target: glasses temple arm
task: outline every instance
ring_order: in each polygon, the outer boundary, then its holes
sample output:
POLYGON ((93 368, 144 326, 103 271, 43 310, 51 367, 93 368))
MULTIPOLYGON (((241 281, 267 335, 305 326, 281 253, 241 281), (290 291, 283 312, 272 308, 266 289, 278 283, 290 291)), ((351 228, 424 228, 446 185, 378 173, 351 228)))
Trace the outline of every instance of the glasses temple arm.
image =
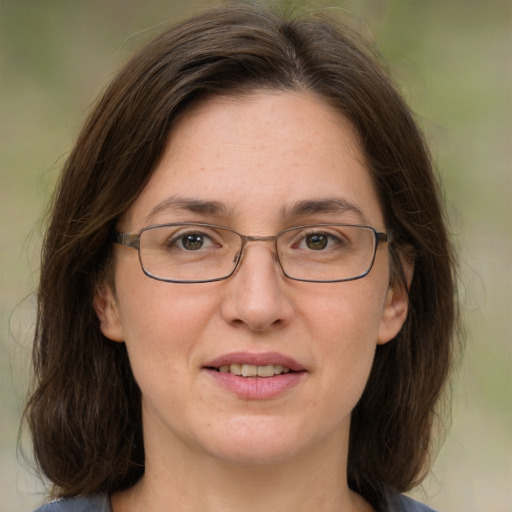
POLYGON ((140 245, 140 235, 136 234, 122 233, 117 232, 113 234, 112 241, 115 243, 136 249, 139 249, 140 245))

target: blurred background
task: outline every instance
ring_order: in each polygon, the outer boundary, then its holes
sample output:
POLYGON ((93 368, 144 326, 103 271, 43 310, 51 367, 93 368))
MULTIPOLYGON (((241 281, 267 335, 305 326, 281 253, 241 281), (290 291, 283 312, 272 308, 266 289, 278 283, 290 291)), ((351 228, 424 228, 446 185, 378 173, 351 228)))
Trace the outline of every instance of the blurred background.
MULTIPOLYGON (((374 39, 426 133, 443 185, 455 245, 461 251, 461 296, 466 334, 463 361, 451 384, 454 404, 447 420, 448 432, 429 478, 412 494, 444 512, 512 512, 512 208, 512 2, 505 0, 359 0, 335 1, 310 3, 336 10, 361 32, 374 39)), ((170 21, 175 20, 194 9, 214 2, 197 1, 115 0, 0 0, 0 277, 1 281, 0 304, 0 512, 29 511, 44 499, 43 488, 16 449, 19 421, 28 376, 34 308, 33 292, 36 286, 43 215, 56 179, 84 119, 99 93, 131 54, 170 21)), ((31 454, 26 434, 19 439, 31 454)))

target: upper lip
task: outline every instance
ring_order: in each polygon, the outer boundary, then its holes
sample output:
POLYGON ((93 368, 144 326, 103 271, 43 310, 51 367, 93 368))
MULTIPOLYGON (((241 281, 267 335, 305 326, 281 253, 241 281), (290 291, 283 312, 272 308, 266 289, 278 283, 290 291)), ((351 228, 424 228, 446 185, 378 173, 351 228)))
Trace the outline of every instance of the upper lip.
POLYGON ((206 363, 203 367, 212 368, 219 368, 220 366, 234 364, 246 364, 259 366, 274 365, 280 365, 288 368, 293 371, 303 371, 305 370, 304 366, 294 359, 288 356, 275 352, 258 353, 242 352, 232 352, 218 357, 206 363))

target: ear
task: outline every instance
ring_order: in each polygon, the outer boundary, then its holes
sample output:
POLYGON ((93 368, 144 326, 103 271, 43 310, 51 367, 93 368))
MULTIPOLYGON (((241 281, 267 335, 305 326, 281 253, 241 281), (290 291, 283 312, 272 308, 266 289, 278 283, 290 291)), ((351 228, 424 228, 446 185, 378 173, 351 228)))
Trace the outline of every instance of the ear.
POLYGON ((103 334, 112 341, 123 342, 124 338, 118 310, 114 294, 110 286, 102 282, 101 284, 97 285, 93 301, 93 306, 100 323, 100 329, 103 334))
POLYGON ((413 276, 413 263, 409 262, 402 262, 404 272, 406 280, 406 286, 397 278, 394 284, 389 286, 379 328, 377 343, 384 344, 393 339, 398 334, 406 319, 408 311, 408 292, 413 276))

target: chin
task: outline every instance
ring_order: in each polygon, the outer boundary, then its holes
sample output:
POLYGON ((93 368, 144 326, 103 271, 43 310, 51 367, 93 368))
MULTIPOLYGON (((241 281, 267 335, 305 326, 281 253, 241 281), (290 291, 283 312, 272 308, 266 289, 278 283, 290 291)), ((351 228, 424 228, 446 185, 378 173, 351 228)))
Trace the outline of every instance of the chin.
POLYGON ((215 433, 210 431, 205 446, 206 450, 214 457, 227 463, 242 466, 261 466, 283 462, 294 457, 299 452, 306 449, 310 445, 314 444, 314 439, 307 434, 306 429, 302 428, 295 424, 286 424, 282 418, 256 417, 249 418, 239 418, 219 426, 215 433))
POLYGON ((293 458, 294 454, 298 446, 279 446, 266 444, 263 442, 256 443, 252 440, 245 444, 239 444, 236 446, 219 446, 211 447, 210 454, 216 460, 231 466, 250 468, 266 467, 283 463, 293 458))

